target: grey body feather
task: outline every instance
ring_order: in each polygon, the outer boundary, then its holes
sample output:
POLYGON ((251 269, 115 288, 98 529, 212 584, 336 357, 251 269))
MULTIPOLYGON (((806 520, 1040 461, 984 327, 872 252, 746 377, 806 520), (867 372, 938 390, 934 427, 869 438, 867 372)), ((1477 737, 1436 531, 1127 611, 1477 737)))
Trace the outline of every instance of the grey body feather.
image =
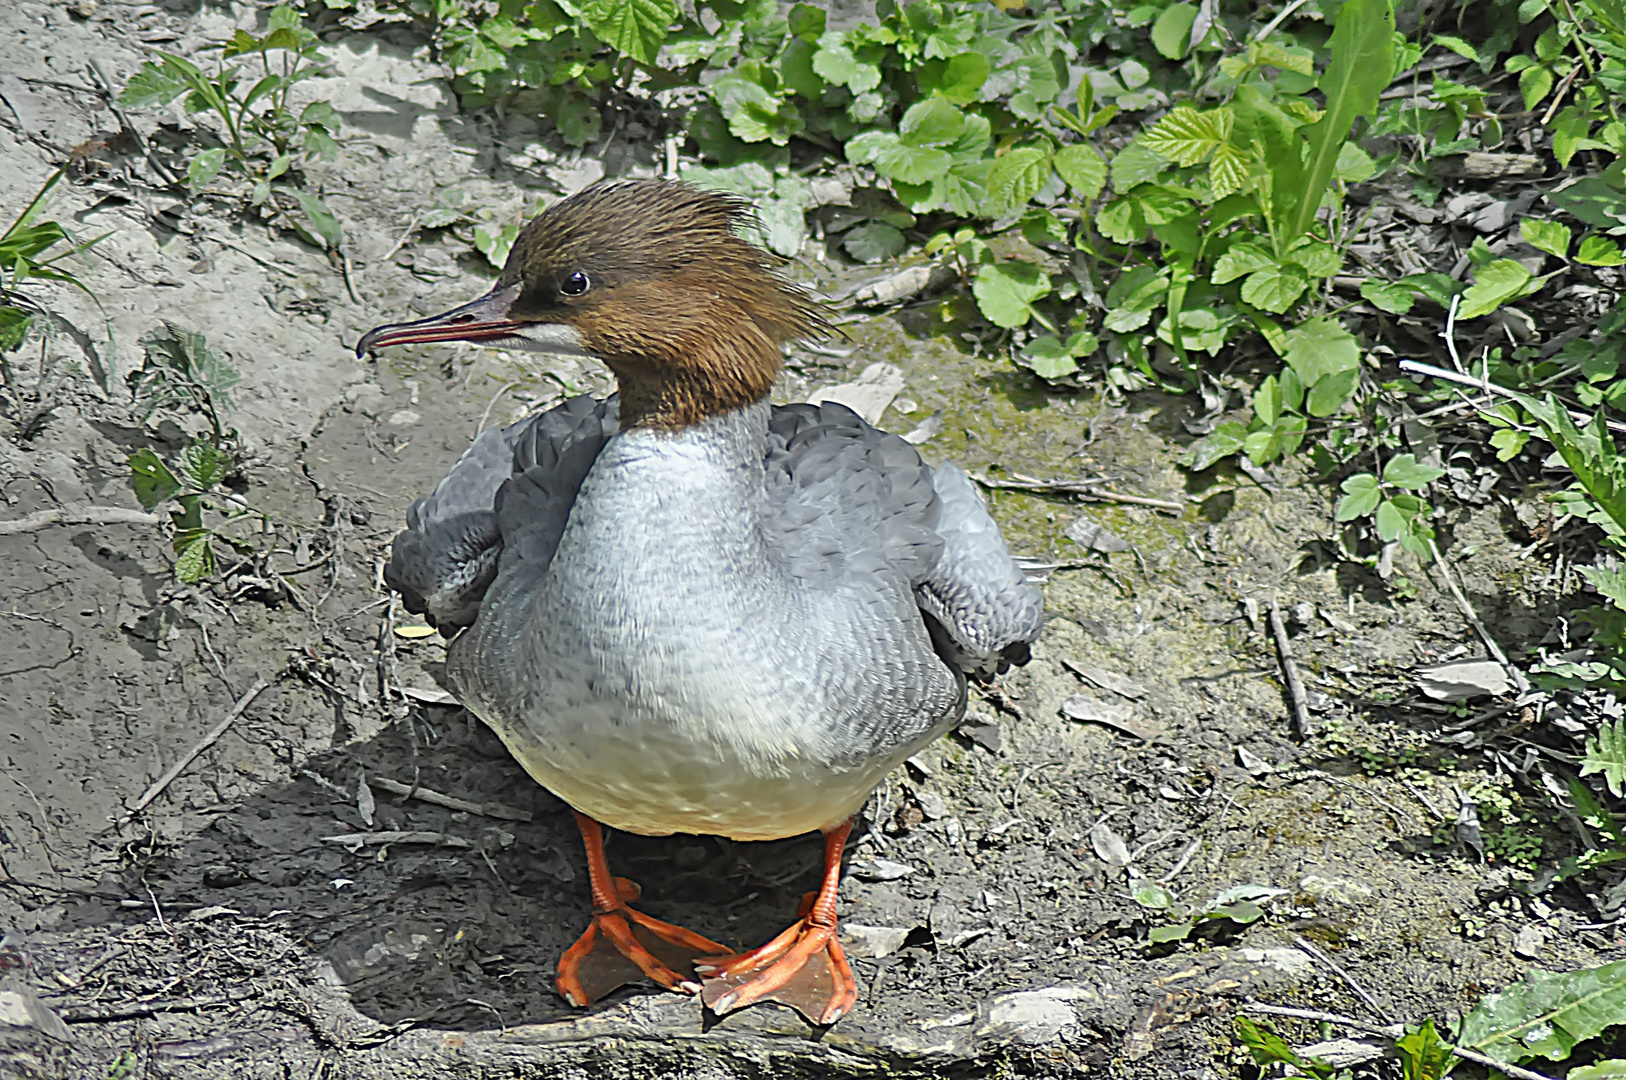
POLYGON ((385 574, 412 610, 425 612, 445 630, 466 627, 449 646, 448 675, 465 704, 491 725, 538 780, 579 809, 609 824, 641 833, 699 832, 762 840, 834 825, 856 810, 886 771, 958 720, 964 709, 966 678, 988 678, 1008 662, 1021 662, 1040 629, 1043 597, 1022 575, 968 478, 953 465, 931 468, 907 442, 874 429, 842 405, 753 406, 677 433, 615 430, 614 403, 578 398, 500 432, 483 434, 430 496, 414 505, 385 574))

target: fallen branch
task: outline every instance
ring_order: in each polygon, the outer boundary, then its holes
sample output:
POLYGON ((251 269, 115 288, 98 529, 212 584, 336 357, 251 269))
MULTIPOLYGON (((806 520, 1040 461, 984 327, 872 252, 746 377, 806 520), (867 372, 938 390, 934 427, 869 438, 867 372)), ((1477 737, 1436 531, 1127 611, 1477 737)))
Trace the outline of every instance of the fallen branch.
MULTIPOLYGON (((1479 378, 1411 360, 1401 360, 1399 366, 1403 372, 1421 374, 1440 380, 1474 388, 1488 393, 1512 399, 1524 395, 1479 378)), ((1567 410, 1572 419, 1581 427, 1592 422, 1592 417, 1574 410, 1567 410)), ((1606 422, 1609 430, 1616 433, 1626 433, 1626 423, 1611 420, 1606 422)))
POLYGON ((495 818, 525 822, 530 822, 533 818, 531 812, 507 806, 498 802, 478 803, 422 787, 412 787, 389 778, 369 776, 366 782, 371 786, 393 794, 404 796, 449 809, 495 818))
POLYGON ((138 510, 112 506, 90 505, 58 507, 39 511, 19 519, 0 521, 0 535, 14 535, 37 531, 56 525, 96 525, 119 524, 156 525, 162 520, 159 515, 138 510))
POLYGON ((243 713, 251 702, 271 684, 263 678, 256 681, 236 702, 224 718, 201 739, 179 760, 150 786, 119 821, 121 825, 127 823, 146 808, 196 757, 213 744, 243 713))
POLYGON ((1035 480, 1023 478, 1006 480, 990 478, 979 474, 968 474, 976 483, 988 489, 1071 495, 1089 501, 1101 501, 1144 506, 1175 515, 1183 513, 1184 507, 1178 502, 1099 489, 1098 485, 1108 482, 1103 480, 1035 480))
POLYGON ((1313 733, 1308 712, 1308 698, 1293 656, 1278 600, 1273 594, 1270 602, 1269 623, 1274 640, 1293 712, 1295 731, 1301 739, 1308 738, 1313 733))

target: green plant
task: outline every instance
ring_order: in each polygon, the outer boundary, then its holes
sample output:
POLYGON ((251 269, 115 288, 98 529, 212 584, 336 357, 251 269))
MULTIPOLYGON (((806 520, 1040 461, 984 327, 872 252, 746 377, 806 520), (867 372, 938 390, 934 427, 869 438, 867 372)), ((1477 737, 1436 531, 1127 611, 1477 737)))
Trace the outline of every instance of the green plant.
POLYGON ((1304 1075, 1316 1077, 1320 1080, 1340 1080, 1349 1075, 1347 1070, 1339 1070, 1328 1061, 1303 1055, 1265 1023, 1239 1015, 1234 1018, 1233 1029, 1237 1038, 1247 1049, 1255 1064, 1262 1067, 1288 1066, 1304 1075))
POLYGON ((1341 523, 1371 516, 1378 538, 1385 543, 1396 542, 1420 558, 1428 558, 1435 536, 1430 520, 1433 508, 1417 493, 1445 474, 1444 470, 1417 462, 1412 453, 1393 456, 1384 467, 1380 477, 1371 473, 1359 473, 1346 478, 1341 485, 1344 495, 1337 506, 1336 519, 1341 523))
POLYGON ((1195 909, 1180 902, 1166 886, 1142 879, 1134 885, 1133 897, 1143 909, 1172 916, 1175 922, 1153 927, 1148 931, 1148 945, 1155 950, 1167 951, 1180 942, 1199 938, 1207 940, 1234 937, 1245 927, 1262 918, 1265 913, 1262 904, 1282 894, 1282 890, 1265 886, 1249 884, 1226 889, 1205 904, 1195 909))
MULTIPOLYGON (((320 44, 295 8, 284 5, 270 10, 266 34, 259 37, 239 28, 232 38, 213 47, 220 53, 209 71, 176 54, 160 51, 158 61, 145 61, 119 96, 121 105, 159 109, 180 98, 187 113, 211 113, 225 134, 221 145, 200 150, 187 165, 187 184, 201 190, 228 167, 252 182, 248 201, 257 207, 273 197, 275 181, 293 175, 305 161, 336 156, 338 115, 327 101, 312 101, 296 114, 289 108, 289 92, 299 83, 324 73, 320 44)), ((304 210, 309 232, 327 247, 337 247, 340 240, 336 219, 321 200, 299 191, 288 196, 304 210)))
POLYGON ((129 379, 143 422, 162 409, 203 417, 208 427, 167 461, 151 448, 140 448, 128 457, 133 491, 145 510, 173 504, 170 514, 176 578, 192 584, 212 576, 218 567, 216 540, 240 549, 246 546, 219 531, 234 524, 263 521, 263 516, 226 487, 238 470, 237 433, 223 423, 222 413, 232 408, 228 392, 239 380, 238 372, 207 345, 205 337, 167 322, 140 340, 145 352, 144 366, 129 379))

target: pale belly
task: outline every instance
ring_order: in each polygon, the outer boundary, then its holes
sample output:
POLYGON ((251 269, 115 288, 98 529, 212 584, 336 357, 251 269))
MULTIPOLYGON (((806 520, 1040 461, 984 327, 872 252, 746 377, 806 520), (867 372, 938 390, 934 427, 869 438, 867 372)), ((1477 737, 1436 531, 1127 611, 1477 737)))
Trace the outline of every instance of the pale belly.
POLYGON ((530 776, 575 809, 611 827, 644 835, 692 834, 719 835, 742 841, 777 839, 835 827, 856 813, 895 761, 889 758, 848 769, 817 767, 790 757, 773 767, 714 745, 703 747, 662 730, 662 725, 579 715, 572 721, 547 725, 555 730, 544 740, 529 726, 485 718, 530 776))

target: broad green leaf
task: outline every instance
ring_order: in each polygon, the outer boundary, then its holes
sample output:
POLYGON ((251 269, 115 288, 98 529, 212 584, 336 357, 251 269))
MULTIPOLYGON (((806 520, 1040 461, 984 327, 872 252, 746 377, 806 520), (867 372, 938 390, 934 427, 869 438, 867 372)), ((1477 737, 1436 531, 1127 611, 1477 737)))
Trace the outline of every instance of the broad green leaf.
POLYGON ((598 139, 602 126, 602 114, 597 105, 584 94, 573 92, 564 96, 553 117, 562 138, 571 146, 583 146, 598 139))
POLYGON ((1617 243, 1603 236, 1591 235, 1582 239, 1575 257, 1575 262, 1592 266, 1617 266, 1626 263, 1626 259, 1617 243))
MULTIPOLYGON (((1612 228, 1626 225, 1626 193, 1609 184, 1602 176, 1587 176, 1564 188, 1548 193, 1547 200, 1586 224, 1602 228, 1612 228)), ((1599 149, 1608 149, 1600 144, 1599 149)))
POLYGON ((1063 246, 1067 244, 1067 228, 1055 214, 1045 207, 1032 206, 1022 216, 1019 223, 1023 236, 1036 246, 1049 245, 1063 246))
POLYGON ((1600 565, 1579 567, 1580 572, 1595 587, 1599 594, 1606 597, 1618 608, 1626 610, 1626 572, 1600 565))
POLYGON ((487 260, 492 266, 498 269, 504 268, 513 245, 519 234, 519 226, 511 223, 498 227, 478 225, 474 228, 473 235, 474 246, 487 260))
POLYGON ((1210 280, 1215 284, 1224 284, 1260 270, 1277 265, 1274 256, 1264 248, 1251 242, 1243 241, 1231 244, 1215 263, 1210 280))
POLYGON ((954 143, 962 134, 966 126, 966 114, 942 97, 934 96, 911 106, 904 114, 899 126, 899 135, 904 144, 915 147, 944 147, 954 143))
POLYGON ((1402 453, 1391 458, 1384 468, 1383 479, 1385 483, 1412 490, 1419 490, 1445 474, 1445 470, 1419 463, 1412 453, 1402 453))
POLYGON ((1567 1073, 1566 1080, 1626 1080, 1626 1059, 1610 1059, 1573 1068, 1567 1073))
POLYGON ((678 22, 679 6, 676 0, 589 0, 580 6, 580 17, 596 36, 624 55, 642 64, 652 63, 673 22, 678 22))
POLYGON ((1272 264, 1250 274, 1243 283, 1240 296, 1244 302, 1275 314, 1283 314, 1302 296, 1310 281, 1302 268, 1290 262, 1280 265, 1272 264))
POLYGON ((1368 472, 1347 477, 1340 486, 1345 495, 1339 502, 1336 512, 1336 521, 1345 522, 1370 515, 1377 507, 1383 496, 1378 478, 1368 472))
POLYGON ((216 176, 221 170, 224 164, 226 151, 222 146, 204 150, 194 157, 187 170, 187 179, 189 186, 195 189, 201 188, 216 176))
POLYGON ((1551 69, 1544 66, 1533 66, 1521 71, 1519 79, 1519 87, 1527 110, 1533 110, 1550 92, 1554 84, 1554 77, 1551 69))
POLYGON ((1169 944, 1186 940, 1190 935, 1194 926, 1189 922, 1153 927, 1148 932, 1148 944, 1153 945, 1169 944))
POLYGON ((1252 177, 1254 162, 1252 155, 1232 142, 1225 142, 1216 147, 1209 167, 1209 178, 1215 200, 1221 200, 1243 189, 1252 177))
POLYGON ((1129 244, 1137 242, 1144 237, 1146 226, 1144 217, 1139 214, 1137 203, 1130 198, 1119 198, 1108 203, 1099 210, 1095 224, 1101 235, 1116 243, 1129 244))
POLYGON ((129 455, 128 464, 132 472, 132 488, 140 504, 149 511, 181 491, 183 486, 181 482, 161 459, 149 448, 142 448, 129 455))
POLYGON ((1148 149, 1179 166, 1190 166, 1198 164, 1217 148, 1230 139, 1235 119, 1231 110, 1223 107, 1200 111, 1187 106, 1178 106, 1160 120, 1138 140, 1148 149))
POLYGON ((1463 1021, 1457 1043, 1499 1061, 1518 1063, 1540 1055, 1555 1061, 1565 1060, 1577 1045, 1626 1019, 1626 959, 1594 968, 1558 973, 1536 970, 1528 972, 1524 981, 1481 1000, 1463 1021))
POLYGON ((843 241, 843 247, 853 258, 865 263, 876 263, 899 254, 907 244, 901 231, 889 224, 872 221, 849 231, 843 241))
POLYGON ((1338 180, 1346 184, 1366 182, 1377 173, 1376 163, 1356 142, 1346 142, 1340 150, 1335 165, 1334 174, 1338 180))
POLYGON ((1123 194, 1141 184, 1155 181, 1161 173, 1170 166, 1170 162, 1145 145, 1143 139, 1135 139, 1112 157, 1109 168, 1111 183, 1114 191, 1123 194))
POLYGON ((1065 343, 1051 335, 1040 335, 1032 340, 1023 350, 1023 364, 1043 378, 1052 380, 1062 378, 1077 371, 1078 367, 1075 356, 1065 343))
POLYGON ((178 531, 174 541, 176 556, 174 571, 178 580, 188 584, 194 584, 208 578, 215 572, 216 562, 208 531, 200 528, 178 531))
POLYGON ((1044 185, 1051 173, 1050 151, 1036 147, 1024 147, 1011 150, 994 162, 988 179, 988 196, 990 208, 997 214, 1007 213, 1026 205, 1044 185))
POLYGON ((792 258, 801 251, 806 235, 804 211, 805 202, 782 198, 766 198, 758 201, 756 207, 758 223, 761 227, 765 244, 769 249, 786 258, 792 258))
POLYGON ((1132 897, 1140 907, 1155 911, 1165 911, 1172 907, 1175 901, 1174 893, 1163 885, 1143 878, 1135 881, 1132 890, 1132 897))
POLYGON ((1273 428, 1282 411, 1282 397, 1277 379, 1273 375, 1264 379, 1254 394, 1253 403, 1254 414, 1263 425, 1273 428))
POLYGON ((1467 288, 1458 311, 1458 318, 1469 319, 1480 317, 1494 311, 1505 303, 1522 296, 1533 275, 1522 264, 1510 259, 1499 259, 1476 270, 1474 284, 1467 288))
POLYGON ((312 232, 317 237, 330 249, 336 249, 343 243, 342 228, 337 218, 320 198, 295 190, 294 196, 304 211, 312 232))
POLYGON ((1282 246, 1308 231, 1333 176, 1340 152, 1359 116, 1375 117, 1380 93, 1388 87, 1394 73, 1394 14, 1391 0, 1348 0, 1338 11, 1337 23, 1329 42, 1332 60, 1317 82, 1327 105, 1321 118, 1300 132, 1309 145, 1302 164, 1289 157, 1273 163, 1273 234, 1282 246))
POLYGON ((1332 415, 1342 407, 1359 382, 1360 372, 1358 367, 1344 370, 1322 378, 1311 387, 1306 397, 1305 410, 1310 416, 1320 418, 1332 415))
POLYGON ((1374 515, 1374 526, 1381 540, 1387 543, 1397 540, 1406 529, 1405 518, 1392 500, 1383 500, 1379 504, 1374 515))
POLYGON ((1151 40, 1159 53, 1170 60, 1183 60, 1191 44, 1188 40, 1199 10, 1196 5, 1189 3, 1176 3, 1164 9, 1154 24, 1151 33, 1151 40))
POLYGON ((1306 1059, 1288 1043, 1264 1025, 1239 1015, 1234 1019, 1234 1029, 1237 1037, 1248 1049, 1255 1063, 1261 1066, 1271 1066, 1279 1064, 1291 1065, 1297 1071, 1311 1075, 1330 1075, 1330 1069, 1325 1071, 1316 1069, 1313 1063, 1319 1059, 1306 1059))
POLYGON ((1369 279, 1361 283, 1360 290, 1362 297, 1380 309, 1391 314, 1406 314, 1414 304, 1413 290, 1402 283, 1387 283, 1369 279))
POLYGON ((880 144, 874 159, 874 164, 877 171, 890 179, 908 184, 923 184, 946 175, 952 163, 952 157, 946 150, 924 147, 911 147, 899 141, 880 144))
POLYGON ((1425 272, 1404 276, 1399 283, 1421 293, 1444 309, 1449 309, 1452 297, 1465 291, 1466 285, 1442 273, 1434 272, 1425 272))
POLYGON ((973 294, 983 315, 996 325, 1008 329, 1027 325, 1033 314, 1032 304, 1052 291, 1050 280, 1037 265, 1021 261, 985 265, 980 268, 973 282, 973 294))
POLYGON ((875 90, 881 83, 881 70, 877 65, 858 60, 846 42, 844 33, 838 31, 828 31, 819 38, 819 49, 814 53, 813 64, 814 71, 829 83, 844 86, 856 96, 875 90))
POLYGON ((1312 277, 1330 277, 1336 275, 1342 267, 1342 257, 1330 244, 1317 240, 1303 240, 1290 248, 1287 256, 1288 260, 1300 266, 1312 277))
POLYGON ((1246 429, 1239 423, 1231 421, 1219 424, 1211 433, 1192 445, 1180 462, 1191 471, 1198 472, 1208 469, 1218 461, 1242 450, 1247 436, 1246 429))
POLYGON ((1334 318, 1325 315, 1307 320, 1285 334, 1283 357, 1299 376, 1306 387, 1313 388, 1322 378, 1359 367, 1360 350, 1356 339, 1334 318))
POLYGON ((1481 58, 1477 49, 1462 38, 1451 35, 1437 34, 1433 36, 1433 43, 1441 46, 1475 63, 1479 62, 1481 58))
POLYGON ((941 68, 931 64, 921 69, 918 75, 923 90, 940 94, 952 104, 967 105, 977 100, 980 91, 988 80, 990 69, 988 58, 977 52, 964 52, 940 62, 941 68))
POLYGON ((1492 433, 1490 443, 1497 451, 1496 456, 1498 460, 1504 462, 1512 460, 1523 450, 1531 437, 1530 433, 1509 428, 1502 428, 1492 433))
MULTIPOLYGON (((1606 719, 1601 723, 1596 735, 1587 737, 1580 773, 1582 777, 1602 772, 1610 792, 1618 798, 1623 794, 1623 785, 1626 781, 1626 720, 1610 721, 1606 719)), ((1622 1016, 1616 1023, 1626 1021, 1626 1016, 1622 1016)))
POLYGON ((208 491, 223 479, 231 469, 233 463, 231 457, 212 444, 202 441, 195 441, 188 444, 176 458, 176 470, 185 483, 196 491, 208 491))
POLYGON ((1055 170, 1074 192, 1087 201, 1091 201, 1100 196, 1104 188, 1107 176, 1107 164, 1093 147, 1086 145, 1071 145, 1059 149, 1051 160, 1055 170))
POLYGON ((1572 234, 1570 229, 1559 222, 1528 218, 1521 221, 1520 226, 1521 235, 1525 242, 1542 251, 1562 259, 1566 259, 1572 234))

